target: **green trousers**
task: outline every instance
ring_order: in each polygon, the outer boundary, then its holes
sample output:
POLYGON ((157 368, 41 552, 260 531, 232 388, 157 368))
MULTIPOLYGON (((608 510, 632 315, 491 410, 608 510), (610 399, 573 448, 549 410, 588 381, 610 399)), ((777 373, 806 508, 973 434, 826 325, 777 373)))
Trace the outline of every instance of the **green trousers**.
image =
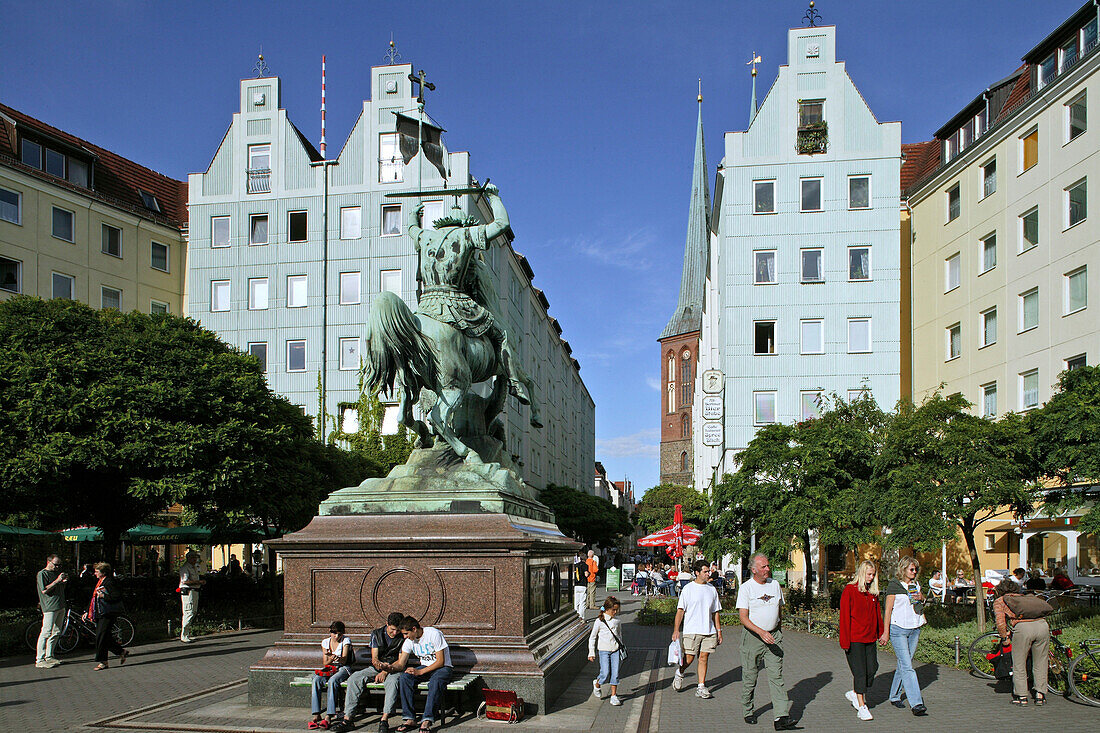
POLYGON ((747 629, 743 629, 741 640, 742 684, 742 699, 745 717, 754 714, 753 696, 757 685, 759 660, 763 658, 768 680, 774 715, 776 719, 788 714, 790 706, 782 674, 783 662, 781 645, 782 641, 782 632, 778 629, 772 633, 776 641, 775 645, 770 647, 747 629))

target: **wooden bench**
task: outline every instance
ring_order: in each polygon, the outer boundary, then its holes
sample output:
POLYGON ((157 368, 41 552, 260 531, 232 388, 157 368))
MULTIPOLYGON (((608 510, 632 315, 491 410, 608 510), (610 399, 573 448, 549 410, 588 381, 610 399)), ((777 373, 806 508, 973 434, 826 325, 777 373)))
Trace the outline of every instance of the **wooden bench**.
MULTIPOLYGON (((481 679, 480 675, 456 672, 454 676, 446 686, 439 711, 439 724, 444 724, 448 712, 453 711, 453 717, 461 716, 464 711, 463 703, 471 687, 481 679)), ((313 675, 292 678, 288 684, 292 687, 312 687, 313 675)), ((368 682, 365 687, 365 691, 373 694, 384 693, 385 684, 376 682, 368 682)), ((418 694, 426 695, 429 683, 423 682, 417 685, 418 694)), ((346 681, 340 683, 340 687, 346 689, 346 681)))

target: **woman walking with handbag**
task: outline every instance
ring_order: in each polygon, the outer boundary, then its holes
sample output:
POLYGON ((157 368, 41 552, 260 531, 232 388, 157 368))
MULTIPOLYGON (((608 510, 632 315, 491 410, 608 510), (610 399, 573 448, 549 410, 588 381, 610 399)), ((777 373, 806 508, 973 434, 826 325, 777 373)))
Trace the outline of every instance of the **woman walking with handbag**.
POLYGON ((95 672, 108 669, 108 652, 118 654, 120 666, 125 663, 130 653, 122 648, 111 632, 116 620, 123 610, 122 601, 122 592, 113 574, 112 566, 102 561, 94 566, 94 575, 96 579, 96 585, 93 591, 87 615, 88 621, 94 621, 96 625, 95 660, 98 664, 93 668, 95 672))
POLYGON ((859 719, 865 721, 874 719, 867 706, 865 694, 872 685, 878 669, 876 643, 884 631, 883 620, 878 601, 877 569, 874 563, 866 560, 859 564, 855 578, 844 589, 840 600, 839 631, 839 641, 853 675, 853 688, 844 695, 856 709, 859 719))
POLYGON ((599 615, 594 622, 589 641, 589 661, 595 661, 598 654, 600 667, 599 677, 593 681, 593 693, 596 698, 603 698, 602 684, 610 682, 611 690, 610 704, 619 707, 622 703, 617 694, 620 664, 627 654, 621 639, 621 620, 617 617, 621 608, 620 602, 613 596, 607 596, 599 615))
POLYGON ((1022 707, 1028 705, 1027 657, 1030 652, 1032 659, 1032 674, 1035 692, 1035 705, 1044 705, 1047 688, 1050 635, 1050 628, 1044 616, 1052 611, 1052 607, 1040 598, 1020 594, 1018 584, 1009 577, 999 583, 994 590, 993 610, 1002 645, 1011 643, 1013 693, 1011 703, 1022 707))
POLYGON ((926 622, 923 612, 925 598, 916 579, 919 572, 919 564, 911 555, 900 558, 895 577, 887 586, 884 614, 888 624, 888 631, 884 631, 879 641, 883 645, 889 640, 894 648, 897 664, 890 691, 889 700, 895 707, 904 708, 901 698, 903 688, 914 715, 923 716, 928 713, 923 701, 918 679, 913 666, 913 659, 920 636, 920 629, 926 622))

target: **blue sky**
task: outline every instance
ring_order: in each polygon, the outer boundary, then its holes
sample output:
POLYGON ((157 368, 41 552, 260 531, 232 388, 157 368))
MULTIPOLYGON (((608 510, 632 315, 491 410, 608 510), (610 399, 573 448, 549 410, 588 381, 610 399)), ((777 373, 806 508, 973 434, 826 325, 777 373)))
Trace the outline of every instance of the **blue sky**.
MULTIPOLYGON (((238 79, 250 77, 261 43, 270 72, 283 78, 283 105, 296 125, 316 143, 319 137, 320 56, 326 53, 329 151, 339 151, 369 91, 369 67, 383 63, 392 32, 403 61, 424 69, 438 89, 429 95, 427 111, 447 129, 448 148, 470 151, 472 172, 499 185, 517 237, 515 245, 529 260, 573 349, 597 406, 597 455, 614 479, 629 477, 640 491, 658 482, 659 354, 655 341, 676 303, 687 218, 698 78, 703 77, 703 114, 712 183, 724 131, 745 129, 751 84, 745 61, 761 53, 758 94, 762 99, 786 56, 786 29, 800 25, 808 3, 796 0, 718 1, 686 3, 561 1, 339 2, 183 2, 0 0, 7 30, 0 48, 0 101, 175 178, 206 169, 238 105, 238 79)), ((838 55, 879 121, 902 120, 903 142, 926 140, 963 105, 1018 66, 1022 55, 1083 4, 1081 0, 926 0, 818 0, 822 24, 837 25, 838 55)))

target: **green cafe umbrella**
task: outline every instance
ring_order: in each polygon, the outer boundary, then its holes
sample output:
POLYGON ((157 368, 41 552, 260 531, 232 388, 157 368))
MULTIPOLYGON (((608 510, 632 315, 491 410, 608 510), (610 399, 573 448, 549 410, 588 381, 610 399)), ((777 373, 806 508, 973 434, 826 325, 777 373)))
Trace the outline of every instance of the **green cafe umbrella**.
POLYGON ((103 533, 101 529, 97 527, 83 526, 60 530, 63 540, 67 542, 101 541, 103 538, 103 533))
POLYGON ((36 529, 20 527, 0 523, 0 536, 38 536, 55 535, 55 532, 45 531, 36 529))

